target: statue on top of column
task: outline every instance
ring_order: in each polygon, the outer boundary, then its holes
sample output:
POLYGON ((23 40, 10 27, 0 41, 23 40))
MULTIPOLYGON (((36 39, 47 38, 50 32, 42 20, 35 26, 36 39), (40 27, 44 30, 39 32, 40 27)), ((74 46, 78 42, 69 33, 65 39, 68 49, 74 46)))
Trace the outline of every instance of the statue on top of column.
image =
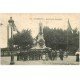
POLYGON ((40 21, 39 26, 39 34, 42 35, 43 34, 42 23, 40 21))
POLYGON ((11 16, 9 21, 8 19, 8 21, 11 26, 14 25, 14 21, 11 16))

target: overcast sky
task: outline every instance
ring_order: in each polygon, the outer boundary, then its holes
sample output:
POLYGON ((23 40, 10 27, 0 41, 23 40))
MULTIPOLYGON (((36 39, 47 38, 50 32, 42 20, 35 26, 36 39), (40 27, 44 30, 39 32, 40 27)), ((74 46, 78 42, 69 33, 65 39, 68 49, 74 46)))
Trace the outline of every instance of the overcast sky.
POLYGON ((6 14, 2 14, 1 12, 0 17, 0 23, 4 24, 1 26, 0 27, 0 47, 3 48, 1 47, 6 47, 7 45, 7 27, 9 18, 12 17, 15 22, 15 26, 16 25, 18 30, 21 31, 24 29, 31 29, 32 33, 31 31, 33 37, 34 37, 38 34, 39 30, 39 22, 42 22, 43 26, 44 28, 44 26, 48 26, 50 28, 59 28, 66 29, 68 24, 67 25, 68 18, 72 27, 72 29, 77 28, 75 27, 79 28, 80 24, 80 14, 58 14, 60 13, 56 14, 57 13, 54 14, 50 13, 52 14, 49 13, 45 14, 47 13, 42 14, 38 13, 31 14, 27 13, 29 14, 23 13, 24 14, 20 13, 22 14, 17 13, 16 15, 16 13, 10 14, 12 13, 8 14, 10 13, 6 14))

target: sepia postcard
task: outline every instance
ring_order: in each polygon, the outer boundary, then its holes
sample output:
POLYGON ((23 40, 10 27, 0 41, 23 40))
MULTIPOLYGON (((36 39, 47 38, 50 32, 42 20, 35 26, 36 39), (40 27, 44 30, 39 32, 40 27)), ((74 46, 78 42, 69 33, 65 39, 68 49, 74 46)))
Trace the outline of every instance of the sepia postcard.
POLYGON ((80 20, 79 18, 80 14, 78 13, 0 13, 0 54, 1 52, 0 57, 1 55, 0 59, 1 65, 79 65, 80 59, 80 24, 80 20))

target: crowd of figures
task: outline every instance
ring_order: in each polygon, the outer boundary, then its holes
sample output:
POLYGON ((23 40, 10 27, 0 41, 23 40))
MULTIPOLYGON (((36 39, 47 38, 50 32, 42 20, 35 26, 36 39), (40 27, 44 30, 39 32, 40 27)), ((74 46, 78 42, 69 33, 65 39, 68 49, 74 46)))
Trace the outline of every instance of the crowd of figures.
POLYGON ((65 56, 67 59, 68 55, 69 52, 68 51, 64 51, 60 49, 61 50, 57 50, 43 51, 44 50, 40 51, 35 51, 37 50, 31 51, 21 51, 17 52, 17 61, 22 60, 26 61, 27 60, 55 60, 59 57, 60 57, 60 61, 61 59, 62 61, 65 56))
MULTIPOLYGON (((60 60, 63 60, 65 56, 67 58, 69 54, 69 51, 65 50, 65 51, 61 49, 59 50, 36 50, 30 51, 32 50, 28 51, 1 51, 1 55, 2 57, 7 56, 12 56, 13 57, 17 55, 17 61, 21 61, 21 60, 25 61, 30 60, 45 60, 43 61, 52 60, 57 60, 55 59, 60 58, 60 60), (17 53, 17 54, 16 55, 16 53, 17 53)), ((80 57, 80 53, 78 50, 75 54, 76 58, 75 56, 76 60, 75 58, 76 62, 79 62, 80 58, 79 55, 80 57)))

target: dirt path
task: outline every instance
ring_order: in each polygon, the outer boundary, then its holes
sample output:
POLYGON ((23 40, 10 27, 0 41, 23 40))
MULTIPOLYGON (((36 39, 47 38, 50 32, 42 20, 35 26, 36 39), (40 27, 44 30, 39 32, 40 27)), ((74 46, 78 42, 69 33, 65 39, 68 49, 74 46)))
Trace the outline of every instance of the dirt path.
MULTIPOLYGON (((17 60, 16 56, 14 60, 15 61, 15 65, 79 65, 79 63, 74 60, 76 59, 75 56, 69 56, 68 58, 64 58, 63 62, 62 60, 61 62, 60 58, 57 58, 57 60, 51 61, 52 60, 45 61, 41 60, 29 61, 17 61, 17 60)), ((4 65, 9 65, 10 63, 10 57, 2 57, 1 60, 1 64, 4 65)))

